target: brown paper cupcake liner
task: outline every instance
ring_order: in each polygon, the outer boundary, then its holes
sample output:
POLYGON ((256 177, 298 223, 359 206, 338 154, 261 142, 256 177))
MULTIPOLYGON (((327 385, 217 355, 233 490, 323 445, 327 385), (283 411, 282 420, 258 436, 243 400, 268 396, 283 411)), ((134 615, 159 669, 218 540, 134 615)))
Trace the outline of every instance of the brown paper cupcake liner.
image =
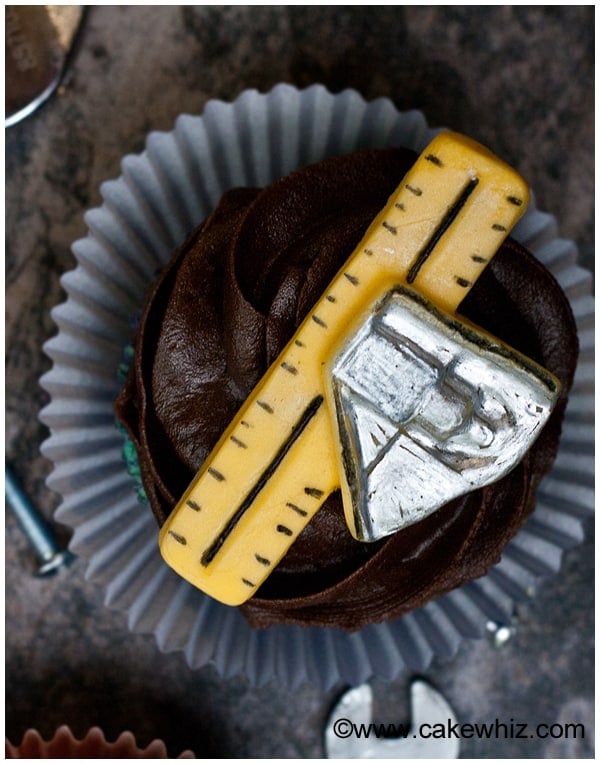
MULTIPOLYGON (((170 758, 165 743, 157 738, 144 748, 139 746, 132 732, 123 731, 114 742, 108 742, 103 731, 98 727, 91 728, 81 739, 77 739, 67 724, 58 728, 50 740, 45 740, 37 730, 31 729, 26 731, 20 744, 16 745, 5 739, 5 759, 141 759, 163 759, 170 758)), ((192 751, 184 751, 176 758, 181 759, 195 758, 192 751)))

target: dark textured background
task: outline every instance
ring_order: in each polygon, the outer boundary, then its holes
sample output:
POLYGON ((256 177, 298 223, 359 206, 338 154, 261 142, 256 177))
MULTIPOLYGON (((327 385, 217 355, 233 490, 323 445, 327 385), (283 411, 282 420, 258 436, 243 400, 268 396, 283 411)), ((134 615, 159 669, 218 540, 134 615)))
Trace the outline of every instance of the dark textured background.
MULTIPOLYGON (((473 7, 100 6, 91 7, 61 91, 32 117, 6 131, 6 456, 47 519, 59 502, 43 483, 51 467, 38 451, 48 432, 36 419, 47 398, 37 380, 50 366, 40 347, 56 331, 48 311, 64 298, 58 277, 75 263, 69 244, 86 233, 83 212, 100 203, 99 183, 119 175, 122 155, 141 150, 149 130, 170 130, 180 112, 200 113, 208 98, 232 99, 249 86, 265 91, 280 81, 303 86, 319 81, 333 91, 353 86, 367 99, 386 95, 401 109, 422 108, 431 125, 446 125, 477 138, 519 169, 535 190, 538 206, 556 216, 561 235, 577 242, 584 266, 593 268, 593 73, 594 16, 592 7, 473 7)), ((79 736, 96 723, 112 738, 129 727, 142 744, 161 736, 174 756, 185 748, 220 757, 323 757, 322 730, 338 691, 322 693, 308 686, 292 694, 272 685, 255 691, 242 680, 222 681, 211 668, 190 672, 182 654, 161 656, 151 636, 130 635, 124 616, 103 607, 103 592, 87 581, 81 560, 51 580, 32 578, 33 554, 9 513, 7 517, 6 576, 6 734, 15 743, 29 726, 49 737, 60 723, 68 723, 79 736)), ((445 693, 461 721, 581 722, 587 726, 585 740, 535 740, 463 741, 463 757, 590 757, 593 752, 593 529, 588 522, 587 543, 565 554, 562 575, 541 585, 535 600, 519 605, 517 635, 500 651, 486 640, 464 643, 455 659, 435 662, 425 676, 445 693)), ((407 718, 406 692, 410 677, 404 674, 392 683, 373 682, 380 721, 397 721, 407 718)))

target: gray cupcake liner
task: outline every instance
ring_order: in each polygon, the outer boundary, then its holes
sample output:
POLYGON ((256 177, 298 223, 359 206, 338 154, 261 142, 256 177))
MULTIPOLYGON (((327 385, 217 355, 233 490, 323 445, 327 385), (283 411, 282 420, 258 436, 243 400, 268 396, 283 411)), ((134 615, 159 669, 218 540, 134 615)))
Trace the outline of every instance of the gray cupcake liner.
POLYGON ((130 630, 153 634, 162 652, 181 651, 192 670, 212 663, 223 677, 245 677, 255 687, 274 681, 292 689, 307 681, 325 690, 337 684, 358 684, 375 676, 390 680, 405 668, 422 672, 435 656, 452 656, 464 638, 482 637, 489 621, 510 624, 515 602, 532 595, 539 580, 559 571, 563 550, 583 541, 582 520, 593 511, 593 304, 590 273, 577 266, 577 250, 573 242, 558 237, 555 219, 531 205, 513 234, 553 272, 569 298, 577 321, 581 353, 554 470, 541 484, 536 510, 523 529, 507 546, 501 561, 482 578, 469 583, 395 621, 366 627, 352 634, 333 628, 278 626, 263 630, 252 630, 238 610, 224 606, 196 590, 167 567, 158 552, 156 523, 147 506, 138 501, 135 484, 122 459, 123 436, 114 425, 113 401, 120 387, 117 370, 132 333, 132 321, 157 273, 192 228, 210 213, 225 190, 236 186, 265 185, 303 165, 360 148, 396 145, 422 150, 436 133, 419 111, 399 112, 388 98, 368 102, 352 89, 334 95, 318 84, 302 90, 280 84, 266 94, 249 89, 232 102, 208 101, 202 116, 180 115, 173 131, 150 133, 143 154, 124 156, 120 178, 101 184, 102 206, 85 214, 89 234, 72 245, 78 266, 61 278, 68 299, 51 312, 59 332, 43 346, 54 365, 40 382, 51 398, 39 417, 51 430, 41 452, 54 463, 47 485, 62 497, 55 519, 73 529, 71 550, 87 562, 86 577, 104 587, 106 605, 125 613, 130 630))

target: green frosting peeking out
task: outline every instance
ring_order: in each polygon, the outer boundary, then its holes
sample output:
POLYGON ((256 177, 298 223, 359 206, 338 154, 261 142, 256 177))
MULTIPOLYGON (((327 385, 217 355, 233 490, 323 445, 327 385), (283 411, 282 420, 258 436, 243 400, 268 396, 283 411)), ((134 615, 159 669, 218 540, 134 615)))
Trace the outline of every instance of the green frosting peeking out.
MULTIPOLYGON (((139 501, 148 505, 148 499, 143 486, 136 448, 128 435, 124 426, 117 420, 115 420, 117 429, 123 435, 124 441, 122 449, 122 456, 124 460, 128 474, 134 479, 136 486, 136 494, 139 501)), ((134 347, 129 343, 125 348, 123 354, 123 359, 119 365, 117 372, 120 383, 123 384, 134 356, 134 347)))

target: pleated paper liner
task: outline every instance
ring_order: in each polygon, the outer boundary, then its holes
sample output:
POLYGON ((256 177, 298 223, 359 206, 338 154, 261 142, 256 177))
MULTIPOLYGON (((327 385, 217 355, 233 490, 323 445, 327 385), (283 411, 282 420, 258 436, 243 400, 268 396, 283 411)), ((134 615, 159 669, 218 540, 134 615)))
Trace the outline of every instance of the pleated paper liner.
POLYGON ((420 152, 437 132, 418 111, 399 112, 387 98, 368 102, 352 89, 334 95, 318 84, 302 90, 280 84, 268 93, 247 90, 231 103, 210 100, 201 116, 180 115, 172 132, 151 132, 143 154, 123 157, 121 178, 101 184, 103 205, 85 214, 89 234, 72 245, 78 266, 61 278, 68 298, 52 312, 59 333, 44 346, 54 365, 40 381, 52 399, 40 416, 52 433, 41 450, 55 464, 47 484, 62 497, 55 518, 73 529, 72 551, 87 561, 87 577, 104 587, 106 604, 125 613, 130 630, 154 634, 160 651, 182 651, 191 669, 213 663, 223 677, 244 676, 255 686, 274 680, 290 689, 308 681, 324 689, 339 683, 356 684, 375 676, 391 680, 403 669, 424 670, 435 655, 453 655, 464 637, 482 637, 490 620, 509 624, 516 601, 531 596, 539 579, 558 572, 563 550, 582 542, 582 521, 593 509, 593 305, 590 274, 578 266, 576 245, 558 237, 556 221, 531 205, 513 234, 553 272, 570 300, 577 322, 582 350, 555 468, 542 484, 535 513, 488 574, 395 621, 371 626, 351 634, 332 628, 275 627, 253 631, 238 610, 218 604, 181 579, 163 563, 157 544, 157 528, 150 509, 140 502, 122 456, 123 438, 115 426, 113 401, 120 387, 117 371, 133 333, 132 323, 155 276, 190 230, 210 213, 225 190, 237 186, 263 186, 299 167, 332 155, 369 147, 408 146, 420 152))
MULTIPOLYGON (((157 738, 143 748, 139 746, 132 732, 128 731, 122 732, 114 742, 108 742, 103 731, 98 727, 90 728, 82 738, 78 739, 66 724, 57 729, 51 739, 45 740, 37 730, 28 728, 19 744, 14 744, 6 738, 5 745, 5 759, 142 759, 170 759, 165 743, 157 738)), ((176 758, 181 759, 195 758, 192 751, 184 751, 176 758)))

